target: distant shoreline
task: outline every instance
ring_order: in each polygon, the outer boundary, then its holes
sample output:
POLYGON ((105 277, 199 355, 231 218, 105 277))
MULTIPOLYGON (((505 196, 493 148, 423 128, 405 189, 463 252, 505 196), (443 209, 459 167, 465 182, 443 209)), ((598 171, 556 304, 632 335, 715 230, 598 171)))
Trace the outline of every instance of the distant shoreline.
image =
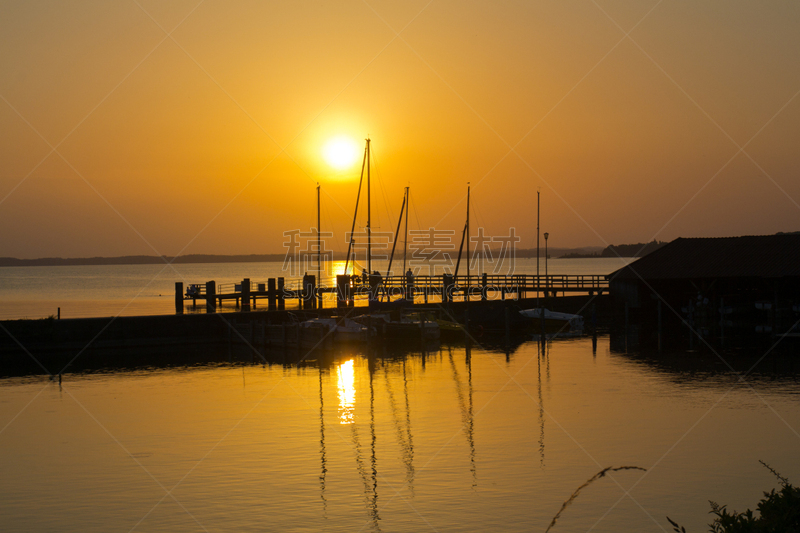
MULTIPOLYGON (((168 256, 151 256, 139 255, 112 257, 66 258, 55 257, 32 259, 21 259, 9 257, 0 257, 0 267, 33 266, 82 266, 105 265, 136 265, 173 263, 180 264, 283 262, 286 258, 286 254, 248 254, 230 255, 208 254, 191 254, 176 257, 168 256)), ((562 248, 550 247, 547 252, 549 258, 566 259, 640 258, 664 246, 667 242, 654 240, 647 243, 612 245, 601 247, 562 248)), ((516 258, 536 258, 537 248, 527 249, 516 249, 514 254, 516 258)), ((331 253, 330 260, 339 261, 345 260, 345 254, 340 252, 331 253)), ((454 258, 458 256, 457 250, 442 249, 440 252, 454 258)), ((299 257, 315 258, 314 252, 301 251, 299 257)), ((496 258, 502 256, 499 249, 491 249, 490 254, 496 258)), ((538 256, 544 259, 546 247, 540 247, 538 256)), ((779 232, 775 235, 796 234, 800 232, 779 232)), ((359 250, 359 261, 363 261, 363 250, 359 250)), ((466 258, 468 252, 464 251, 461 258, 466 258)), ((394 257, 398 257, 403 254, 399 250, 394 257)))
POLYGON ((132 256, 77 258, 53 258, 21 259, 6 257, 0 257, 0 267, 31 266, 57 266, 132 265, 161 264, 171 263, 178 264, 229 263, 272 262, 283 261, 285 257, 283 254, 220 255, 193 254, 179 257, 163 256, 132 256))
MULTIPOLYGON (((196 254, 191 254, 177 257, 169 256, 153 256, 139 255, 111 257, 63 258, 57 257, 30 259, 23 259, 8 257, 0 257, 0 267, 43 266, 92 266, 164 264, 168 263, 181 264, 238 263, 281 262, 286 259, 286 254, 258 254, 236 255, 196 254)), ((564 254, 599 253, 600 248, 587 248, 551 248, 548 252, 551 257, 557 257, 564 254)), ((536 258, 536 248, 533 249, 518 249, 515 253, 516 258, 536 258)), ((331 260, 345 260, 345 253, 334 253, 331 260)), ((457 251, 443 250, 443 254, 448 252, 451 257, 457 257, 457 251)), ((497 258, 499 250, 492 250, 492 254, 497 258)), ((307 256, 314 257, 314 254, 303 253, 300 257, 307 256)), ((544 246, 539 253, 540 257, 544 257, 544 246)), ((363 252, 359 252, 359 257, 363 261, 363 252)), ((466 257, 466 251, 461 256, 466 257)))

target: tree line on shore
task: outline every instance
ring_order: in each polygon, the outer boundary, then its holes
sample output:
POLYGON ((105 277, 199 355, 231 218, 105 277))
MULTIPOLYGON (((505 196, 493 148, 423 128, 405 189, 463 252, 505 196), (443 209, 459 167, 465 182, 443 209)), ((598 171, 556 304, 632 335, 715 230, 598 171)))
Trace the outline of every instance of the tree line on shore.
POLYGON ((646 243, 610 245, 601 251, 587 254, 575 253, 568 253, 562 256, 562 258, 603 258, 626 257, 642 257, 664 246, 668 242, 654 240, 646 243))
MULTIPOLYGON (((95 265, 136 265, 173 263, 177 264, 208 263, 280 262, 285 260, 285 254, 251 254, 243 255, 190 254, 176 257, 170 256, 155 256, 139 255, 111 257, 65 258, 57 257, 30 259, 22 259, 10 257, 0 257, 0 267, 29 266, 72 266, 95 265)), ((552 248, 547 252, 550 257, 556 256, 562 258, 636 257, 640 257, 661 247, 667 243, 655 241, 648 243, 612 245, 601 250, 595 247, 573 248, 552 248)), ((521 258, 536 258, 537 248, 531 249, 515 249, 514 256, 521 258)), ((332 253, 330 260, 345 260, 345 253, 332 253)), ((493 256, 498 257, 503 255, 502 250, 490 250, 493 256)), ((299 256, 314 256, 314 252, 300 251, 299 256)), ((452 258, 458 255, 457 251, 445 250, 452 258)), ((539 256, 544 258, 545 250, 543 246, 539 250, 539 256)), ((461 256, 467 257, 466 249, 461 256)), ((474 254, 476 250, 470 250, 474 254)), ((506 257, 509 251, 505 251, 506 257)))

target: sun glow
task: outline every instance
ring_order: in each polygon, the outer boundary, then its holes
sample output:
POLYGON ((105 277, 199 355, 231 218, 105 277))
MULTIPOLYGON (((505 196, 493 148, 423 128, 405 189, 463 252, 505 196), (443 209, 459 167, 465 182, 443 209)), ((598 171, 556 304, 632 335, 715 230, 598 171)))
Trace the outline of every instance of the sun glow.
POLYGON ((323 147, 323 156, 329 165, 339 170, 345 169, 351 166, 356 162, 359 152, 359 148, 357 144, 352 138, 344 136, 339 136, 329 140, 323 147))

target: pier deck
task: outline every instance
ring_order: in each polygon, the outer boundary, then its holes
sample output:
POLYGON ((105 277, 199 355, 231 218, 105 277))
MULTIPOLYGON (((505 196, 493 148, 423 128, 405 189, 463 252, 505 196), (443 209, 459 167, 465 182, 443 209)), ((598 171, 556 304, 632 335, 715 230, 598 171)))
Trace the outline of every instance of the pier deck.
POLYGON ((433 276, 367 276, 337 276, 335 285, 317 285, 315 276, 307 275, 301 279, 271 278, 264 282, 245 279, 241 282, 216 285, 212 282, 191 284, 187 293, 183 293, 183 283, 176 283, 176 311, 181 312, 184 301, 189 300, 196 306, 198 300, 207 304, 211 310, 226 301, 235 301, 237 308, 241 304, 243 308, 256 307, 258 300, 267 300, 270 309, 284 309, 287 300, 305 309, 330 306, 354 305, 357 300, 366 304, 370 297, 384 301, 393 301, 402 297, 418 303, 445 302, 460 300, 503 300, 507 297, 522 298, 562 294, 601 294, 609 292, 609 284, 606 275, 530 275, 526 274, 508 275, 464 275, 454 276, 445 274, 433 276))

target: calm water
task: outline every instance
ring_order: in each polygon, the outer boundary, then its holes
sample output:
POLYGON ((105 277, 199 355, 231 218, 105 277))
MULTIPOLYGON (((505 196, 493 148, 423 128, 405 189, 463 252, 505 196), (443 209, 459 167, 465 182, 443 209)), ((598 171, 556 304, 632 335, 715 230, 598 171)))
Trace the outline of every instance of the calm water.
MULTIPOLYGON (((262 263, 185 264, 165 265, 62 266, 56 267, 0 267, 0 319, 23 318, 40 318, 55 314, 60 306, 63 318, 125 315, 174 314, 174 283, 181 280, 185 285, 215 280, 217 285, 238 283, 245 278, 264 283, 271 277, 285 277, 290 285, 291 273, 282 271, 283 264, 279 262, 262 263)), ((548 270, 550 274, 607 274, 627 264, 631 259, 549 259, 548 270)), ((512 267, 504 264, 498 273, 536 274, 536 259, 517 259, 512 267)), ((323 281, 332 286, 332 276, 344 270, 343 262, 335 262, 333 272, 327 277, 323 271, 323 281)), ((376 261, 373 266, 385 273, 386 263, 376 261)), ((545 267, 543 258, 540 262, 540 271, 544 275, 545 267)), ((233 303, 229 303, 226 310, 233 310, 233 303)))
POLYGON ((464 346, 369 357, 348 350, 300 366, 234 365, 66 375, 61 385, 34 377, 0 380, 0 493, 3 503, 0 527, 8 531, 543 531, 566 497, 604 466, 640 465, 649 472, 617 472, 585 488, 552 531, 671 531, 666 514, 692 531, 706 531, 709 498, 739 510, 754 506, 763 491, 778 486, 774 477, 757 463, 764 460, 795 482, 800 481, 800 387, 793 373, 757 375, 741 385, 733 375, 705 369, 702 354, 680 354, 660 365, 609 350, 609 337, 599 337, 594 351, 591 337, 553 342, 542 352, 537 342, 525 342, 507 353, 474 346, 468 359, 464 346))

